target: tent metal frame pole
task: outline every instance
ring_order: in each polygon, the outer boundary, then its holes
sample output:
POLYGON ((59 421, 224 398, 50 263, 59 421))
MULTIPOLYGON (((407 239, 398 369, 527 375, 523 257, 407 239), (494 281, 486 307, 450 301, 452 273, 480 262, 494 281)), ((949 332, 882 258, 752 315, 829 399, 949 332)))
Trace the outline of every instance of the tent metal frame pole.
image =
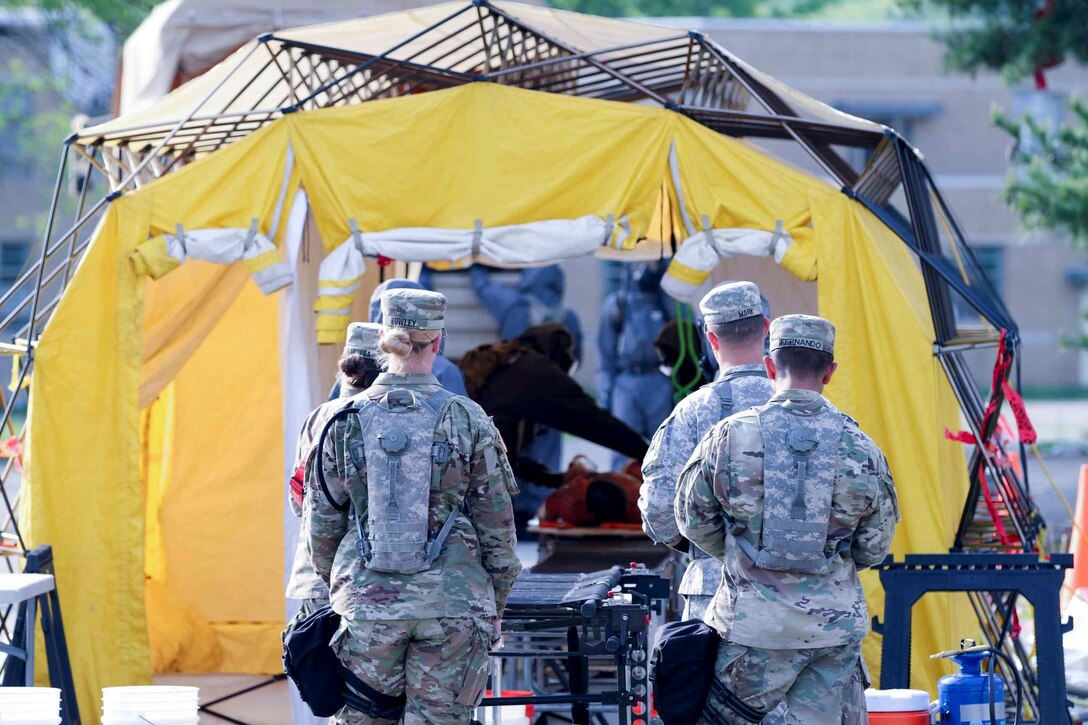
POLYGON ((315 99, 319 95, 326 92, 345 80, 365 70, 379 61, 388 60, 390 54, 436 29, 471 9, 474 5, 466 5, 443 19, 419 31, 380 54, 367 61, 356 66, 340 78, 332 80, 322 85, 318 89, 295 104, 282 110, 289 112, 300 110, 304 104, 315 99))
POLYGON ((790 107, 775 94, 764 87, 737 65, 717 43, 707 39, 701 34, 696 35, 698 42, 717 58, 720 63, 771 113, 776 115, 789 133, 825 170, 834 179, 844 186, 851 186, 857 181, 858 175, 842 157, 825 145, 815 144, 791 127, 787 119, 796 116, 790 107))
MULTIPOLYGON (((622 73, 618 72, 594 58, 586 55, 585 62, 614 77, 645 96, 659 103, 663 106, 668 106, 671 102, 654 91, 646 87, 622 73)), ((526 26, 514 17, 497 7, 484 0, 475 0, 485 6, 494 14, 503 18, 507 22, 519 28, 525 33, 529 33, 542 38, 549 43, 569 54, 574 55, 578 52, 569 46, 541 32, 526 26)))

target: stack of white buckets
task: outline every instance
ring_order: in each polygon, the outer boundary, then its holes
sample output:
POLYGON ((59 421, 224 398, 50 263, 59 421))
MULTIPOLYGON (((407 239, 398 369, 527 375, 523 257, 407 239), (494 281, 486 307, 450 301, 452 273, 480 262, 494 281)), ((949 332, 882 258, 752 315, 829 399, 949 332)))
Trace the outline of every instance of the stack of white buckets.
POLYGON ((55 688, 21 687, 0 687, 0 725, 57 725, 61 722, 60 713, 61 704, 60 700, 61 692, 55 688))
POLYGON ((103 708, 102 725, 197 725, 199 721, 198 710, 198 688, 178 686, 103 687, 103 708))

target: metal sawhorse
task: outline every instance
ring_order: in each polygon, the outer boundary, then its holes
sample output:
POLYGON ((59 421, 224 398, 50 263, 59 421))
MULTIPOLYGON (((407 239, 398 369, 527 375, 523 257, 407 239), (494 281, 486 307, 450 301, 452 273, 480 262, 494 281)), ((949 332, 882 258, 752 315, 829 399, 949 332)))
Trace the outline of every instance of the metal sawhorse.
POLYGON ((1038 682, 1039 722, 1054 725, 1069 724, 1062 635, 1072 628, 1072 621, 1062 624, 1059 598, 1065 571, 1074 564, 1071 554, 1054 554, 1045 562, 1035 554, 957 554, 938 555, 907 555, 902 563, 890 556, 877 568, 885 593, 884 621, 882 625, 874 618, 874 630, 883 635, 881 689, 908 688, 910 677, 911 616, 913 605, 925 594, 931 592, 1015 592, 1029 601, 1034 607, 1038 682))
POLYGON ((61 713, 63 725, 80 725, 80 718, 62 619, 58 593, 55 585, 52 549, 49 545, 44 545, 27 552, 24 573, 5 575, 12 577, 33 576, 38 583, 34 592, 26 591, 29 596, 19 600, 16 625, 11 638, 12 645, 3 645, 2 650, 8 654, 2 681, 2 686, 32 686, 34 682, 34 633, 39 611, 51 686, 61 689, 61 713), (23 643, 21 647, 13 643, 23 643))

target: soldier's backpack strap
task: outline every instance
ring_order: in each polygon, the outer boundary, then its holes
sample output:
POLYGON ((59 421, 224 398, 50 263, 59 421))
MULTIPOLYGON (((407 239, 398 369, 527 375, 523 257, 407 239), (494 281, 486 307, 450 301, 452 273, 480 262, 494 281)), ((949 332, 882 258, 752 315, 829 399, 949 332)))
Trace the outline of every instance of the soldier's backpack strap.
POLYGON ((327 420, 318 438, 318 444, 316 449, 318 481, 323 494, 331 506, 338 511, 347 512, 351 507, 351 500, 344 504, 339 504, 332 496, 325 479, 322 458, 328 432, 336 421, 345 419, 351 415, 359 413, 373 401, 368 401, 360 406, 348 405, 337 412, 327 420))
POLYGON ((732 388, 732 380, 744 377, 757 377, 766 378, 766 372, 760 370, 742 369, 726 371, 711 386, 719 399, 721 408, 721 420, 733 414, 735 405, 732 388))
MULTIPOLYGON (((427 546, 427 560, 429 566, 440 556, 442 548, 456 521, 456 515, 465 505, 464 496, 460 502, 452 508, 437 535, 427 546)), ((425 399, 424 403, 437 413, 436 429, 442 422, 449 408, 456 400, 465 397, 454 394, 446 389, 442 389, 425 399)), ((452 451, 448 441, 434 441, 432 445, 432 459, 435 464, 441 465, 447 462, 452 455, 452 451)))

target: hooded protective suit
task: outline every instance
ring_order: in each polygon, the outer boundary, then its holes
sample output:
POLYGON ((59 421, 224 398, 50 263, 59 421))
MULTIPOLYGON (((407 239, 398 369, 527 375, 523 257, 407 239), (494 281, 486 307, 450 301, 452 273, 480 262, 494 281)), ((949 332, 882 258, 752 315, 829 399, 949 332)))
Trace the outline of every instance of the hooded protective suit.
MULTIPOLYGON (((661 364, 654 346, 654 340, 671 317, 669 302, 659 286, 665 267, 663 263, 647 263, 634 266, 624 286, 607 297, 602 308, 598 337, 600 368, 598 376, 599 402, 617 417, 646 437, 650 437, 672 410, 674 390, 670 378, 660 370, 661 364)), ((614 468, 621 468, 624 462, 618 455, 613 462, 614 468)))
POLYGON ((524 269, 517 287, 512 287, 492 281, 486 267, 475 265, 470 271, 473 286, 482 303, 500 327, 500 335, 503 340, 513 340, 531 327, 548 322, 560 323, 569 330, 574 340, 574 356, 581 359, 582 332, 580 322, 574 312, 563 307, 565 276, 559 264, 524 269))

